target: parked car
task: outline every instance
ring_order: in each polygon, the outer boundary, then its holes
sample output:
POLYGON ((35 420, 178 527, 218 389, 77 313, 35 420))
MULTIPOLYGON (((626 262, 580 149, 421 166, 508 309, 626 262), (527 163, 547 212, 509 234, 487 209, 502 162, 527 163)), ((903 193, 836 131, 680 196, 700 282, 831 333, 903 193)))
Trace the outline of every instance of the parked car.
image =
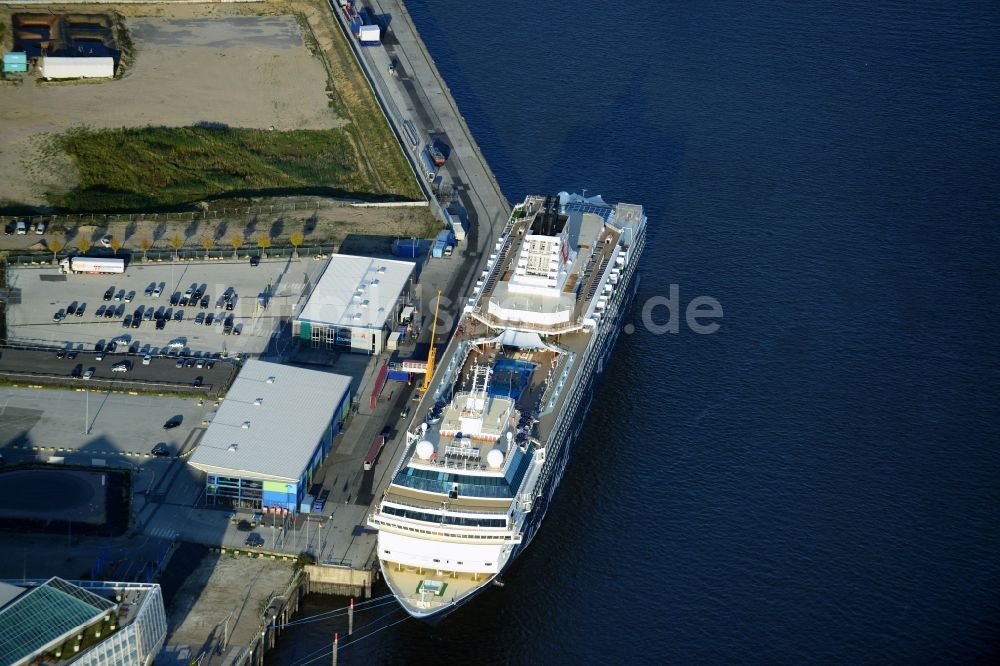
POLYGON ((103 317, 104 313, 106 310, 107 306, 101 305, 96 309, 95 314, 94 312, 95 317, 99 318, 103 317))
POLYGON ((125 297, 125 291, 126 290, 122 289, 115 294, 114 301, 119 302, 125 297))
POLYGON ((75 314, 78 302, 74 301, 67 306, 66 311, 66 316, 70 316, 75 314))
POLYGON ((203 310, 204 309, 208 308, 210 302, 210 298, 207 294, 201 298, 200 302, 200 306, 203 310))
POLYGON ((64 311, 61 309, 54 313, 52 321, 55 322, 60 322, 64 319, 65 315, 64 311))
POLYGON ((214 318, 214 313, 210 312, 206 314, 204 323, 207 327, 208 326, 212 325, 214 318))
POLYGON ((102 246, 106 248, 110 248, 111 246, 112 236, 106 234, 100 241, 102 246))
POLYGON ((193 387, 201 387, 203 383, 203 379, 200 375, 199 377, 196 377, 192 383, 193 387))
POLYGON ((177 417, 174 417, 165 422, 163 429, 167 430, 173 429, 181 425, 181 419, 177 417))
POLYGON ((173 319, 176 321, 181 321, 183 320, 184 316, 183 310, 178 309, 174 312, 173 319))
POLYGON ((115 315, 116 311, 117 311, 115 307, 111 306, 112 307, 107 307, 104 314, 104 318, 113 318, 115 315))
POLYGON ((257 533, 253 532, 246 537, 245 545, 251 547, 255 548, 259 548, 263 546, 265 542, 264 537, 257 533))
POLYGON ((67 354, 67 358, 70 359, 75 359, 77 356, 78 352, 75 350, 70 350, 67 354))
POLYGON ((115 293, 115 287, 113 286, 107 289, 104 294, 103 299, 105 301, 111 301, 115 293))
POLYGON ((165 327, 166 323, 166 319, 162 318, 158 318, 155 325, 155 329, 158 330, 163 330, 165 327))
POLYGON ((85 311, 86 307, 86 303, 81 303, 77 308, 75 314, 76 317, 82 317, 85 311))
POLYGON ((125 295, 124 300, 125 303, 128 303, 133 302, 132 301, 135 296, 136 292, 132 290, 125 295))
POLYGON ((205 317, 205 313, 201 312, 200 312, 195 316, 194 323, 200 325, 204 324, 205 317))
POLYGON ((16 224, 16 235, 25 235, 27 231, 26 223, 22 220, 18 220, 16 224))
POLYGON ((65 358, 67 354, 65 350, 58 350, 56 354, 56 358, 61 359, 65 358))
POLYGON ((153 290, 152 295, 153 298, 157 298, 161 296, 162 290, 161 286, 157 285, 153 290))
POLYGON ((146 354, 143 358, 142 363, 144 365, 150 365, 152 360, 152 356, 150 354, 146 354))
POLYGON ((46 227, 46 223, 44 222, 39 222, 36 228, 35 229, 35 233, 38 235, 42 235, 45 233, 46 227))
POLYGON ((140 317, 136 316, 132 318, 131 328, 133 329, 137 329, 140 327, 142 320, 140 317))
POLYGON ((260 258, 256 256, 250 258, 249 262, 250 266, 254 267, 258 266, 260 262, 260 258))
POLYGON ((130 369, 130 365, 128 361, 123 361, 113 365, 111 369, 113 373, 114 372, 126 372, 130 369))
POLYGON ((151 455, 158 457, 169 457, 171 454, 166 444, 162 443, 157 443, 151 450, 151 455))
POLYGON ((144 296, 147 297, 151 297, 155 288, 156 288, 156 284, 155 283, 151 283, 145 288, 144 292, 144 296))
POLYGON ((179 292, 174 292, 170 297, 169 301, 171 306, 177 306, 179 303, 181 297, 179 292))
POLYGON ((16 224, 14 222, 10 222, 5 225, 4 231, 5 235, 10 235, 14 234, 16 224))
POLYGON ((183 368, 185 362, 183 358, 178 358, 178 359, 175 364, 176 369, 177 368, 183 368))
POLYGON ((253 528, 252 524, 244 519, 237 522, 237 531, 250 532, 253 528))
POLYGON ((126 315, 123 320, 122 325, 123 328, 129 328, 131 325, 133 319, 132 315, 126 315))
POLYGON ((91 368, 84 372, 84 373, 82 377, 83 380, 88 380, 92 378, 95 372, 95 368, 91 368))

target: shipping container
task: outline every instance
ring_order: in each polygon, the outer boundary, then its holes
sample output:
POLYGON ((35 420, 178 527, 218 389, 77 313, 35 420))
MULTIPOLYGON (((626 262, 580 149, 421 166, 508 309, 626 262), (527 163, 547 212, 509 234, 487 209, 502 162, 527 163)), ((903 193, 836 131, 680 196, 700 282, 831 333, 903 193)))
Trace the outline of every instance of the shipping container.
POLYGON ((90 57, 68 58, 43 56, 40 60, 40 73, 43 78, 48 79, 104 78, 114 78, 114 57, 90 57))
POLYGON ((412 146, 416 147, 420 144, 419 135, 413 123, 409 118, 404 121, 404 128, 412 146))
POLYGON ((358 32, 360 43, 364 46, 380 45, 380 28, 376 25, 361 25, 358 32))
POLYGON ((409 382, 411 377, 410 373, 405 371, 399 370, 390 370, 387 375, 387 379, 391 381, 409 382))
POLYGON ((432 248, 432 257, 437 258, 442 258, 444 255, 444 251, 448 244, 440 241, 436 241, 432 248))

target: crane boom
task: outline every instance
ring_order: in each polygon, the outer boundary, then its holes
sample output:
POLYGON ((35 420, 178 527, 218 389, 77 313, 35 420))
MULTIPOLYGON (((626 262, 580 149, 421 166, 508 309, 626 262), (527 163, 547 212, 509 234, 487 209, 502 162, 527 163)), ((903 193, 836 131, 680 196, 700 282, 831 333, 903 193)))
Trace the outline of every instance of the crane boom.
POLYGON ((437 301, 435 309, 434 319, 432 325, 432 333, 430 341, 430 347, 428 353, 426 370, 423 384, 421 388, 421 393, 426 393, 430 385, 434 369, 436 354, 435 339, 436 341, 436 328, 442 292, 439 288, 437 295, 437 301))

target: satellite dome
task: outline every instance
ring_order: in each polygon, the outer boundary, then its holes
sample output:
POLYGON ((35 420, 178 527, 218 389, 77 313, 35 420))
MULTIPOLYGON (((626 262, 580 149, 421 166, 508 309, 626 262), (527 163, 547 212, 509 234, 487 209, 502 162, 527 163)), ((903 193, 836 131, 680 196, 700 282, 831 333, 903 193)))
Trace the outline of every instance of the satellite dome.
POLYGON ((498 468, 502 466, 504 459, 504 453, 498 449, 491 449, 487 455, 487 462, 490 467, 494 468, 498 468))
POLYGON ((416 444, 416 455, 422 460, 428 460, 434 452, 434 446, 429 440, 422 440, 416 444))

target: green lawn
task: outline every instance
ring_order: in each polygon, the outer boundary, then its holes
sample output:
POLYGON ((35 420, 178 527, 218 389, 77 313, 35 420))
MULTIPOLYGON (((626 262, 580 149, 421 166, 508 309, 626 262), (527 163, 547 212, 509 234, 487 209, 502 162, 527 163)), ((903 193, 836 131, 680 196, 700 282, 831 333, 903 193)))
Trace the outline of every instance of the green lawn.
POLYGON ((387 191, 369 176, 370 170, 358 167, 361 160, 345 130, 299 130, 282 132, 250 129, 189 127, 185 128, 127 128, 111 130, 74 130, 58 138, 58 146, 68 154, 80 173, 80 185, 71 192, 49 196, 51 204, 63 210, 104 212, 155 209, 185 205, 212 198, 306 193, 356 196, 366 198, 413 198, 420 195, 415 183, 406 183, 408 192, 387 191))

